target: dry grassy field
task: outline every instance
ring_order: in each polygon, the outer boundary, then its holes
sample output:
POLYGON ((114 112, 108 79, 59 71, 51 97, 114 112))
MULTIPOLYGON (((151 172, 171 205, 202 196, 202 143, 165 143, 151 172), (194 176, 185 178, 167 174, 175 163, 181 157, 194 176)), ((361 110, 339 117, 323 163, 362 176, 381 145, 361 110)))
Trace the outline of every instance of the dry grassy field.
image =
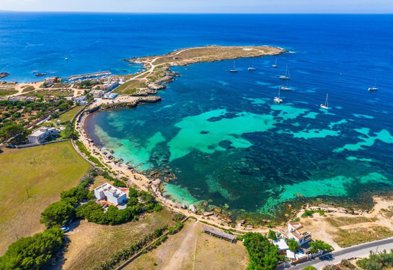
POLYGON ((325 215, 321 216, 317 214, 310 218, 301 218, 300 222, 304 225, 304 230, 312 234, 313 238, 323 240, 331 244, 336 250, 342 248, 380 239, 393 236, 393 221, 391 218, 393 197, 375 197, 374 199, 375 205, 372 211, 358 215, 340 212, 325 213, 325 215))
POLYGON ((21 237, 30 235, 39 231, 44 228, 39 221, 41 212, 50 204, 58 200, 61 192, 75 186, 91 166, 75 152, 70 142, 63 142, 48 145, 24 149, 5 149, 5 152, 0 154, 0 199, 0 254, 4 253, 8 245, 21 237))
POLYGON ((101 225, 82 221, 80 225, 68 234, 70 242, 65 254, 65 260, 61 269, 68 270, 92 269, 109 258, 116 252, 127 247, 140 240, 145 236, 153 231, 166 225, 171 226, 174 224, 172 213, 165 209, 157 213, 146 214, 137 221, 115 226, 101 225))
POLYGON ((148 253, 143 255, 127 266, 125 269, 130 270, 158 269, 163 270, 189 270, 187 269, 204 270, 208 269, 223 270, 229 269, 236 270, 245 270, 248 262, 248 256, 246 250, 241 242, 234 244, 224 240, 213 237, 202 232, 203 224, 192 220, 187 222, 184 228, 178 233, 169 237, 167 241, 154 250, 148 253))
POLYGON ((176 51, 158 58, 154 63, 155 64, 186 65, 190 63, 201 62, 208 62, 221 60, 234 59, 242 57, 255 57, 267 55, 273 55, 281 53, 283 51, 281 49, 272 47, 264 46, 207 46, 176 51))

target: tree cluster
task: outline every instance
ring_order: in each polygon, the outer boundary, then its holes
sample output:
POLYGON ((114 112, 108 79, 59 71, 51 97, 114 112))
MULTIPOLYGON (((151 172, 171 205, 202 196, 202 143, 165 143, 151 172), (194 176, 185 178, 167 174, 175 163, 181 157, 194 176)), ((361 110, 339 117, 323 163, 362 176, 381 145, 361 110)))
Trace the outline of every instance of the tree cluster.
POLYGON ((392 249, 389 253, 386 250, 380 253, 371 253, 369 257, 368 258, 360 259, 357 263, 358 266, 365 270, 383 270, 392 269, 393 267, 393 251, 392 249))
POLYGON ((45 224, 49 228, 56 226, 63 226, 72 221, 76 216, 76 209, 82 201, 88 200, 91 197, 89 193, 88 187, 93 183, 94 179, 92 177, 88 177, 81 181, 79 185, 75 187, 61 193, 61 200, 50 205, 42 212, 41 217, 41 223, 45 224))
POLYGON ((147 192, 143 191, 138 192, 135 188, 129 188, 129 197, 126 209, 119 209, 114 206, 109 206, 106 210, 100 205, 93 201, 89 201, 89 202, 79 207, 76 212, 78 218, 84 218, 91 222, 100 224, 104 224, 115 225, 124 223, 138 219, 139 215, 145 212, 149 212, 158 211, 162 209, 162 207, 155 199, 152 195, 147 192))
POLYGON ((47 115, 68 110, 72 105, 72 101, 68 101, 64 99, 60 99, 52 102, 36 101, 0 101, 0 141, 4 141, 17 135, 19 135, 15 143, 19 143, 24 141, 29 132, 25 127, 33 121, 41 118, 47 115))
POLYGON ((290 251, 295 252, 300 248, 300 246, 298 242, 296 240, 292 239, 288 239, 287 242, 288 247, 290 251))
POLYGON ((57 227, 55 227, 29 237, 22 238, 11 244, 5 254, 0 259, 0 269, 5 270, 35 270, 42 269, 51 259, 56 253, 60 251, 64 244, 64 233, 57 227))
POLYGON ((247 270, 275 270, 278 264, 283 258, 279 253, 278 248, 268 240, 268 238, 258 233, 246 233, 243 237, 243 242, 248 252, 250 261, 247 270))
POLYGON ((316 253, 320 251, 325 252, 330 252, 334 250, 334 248, 332 246, 325 242, 320 240, 315 240, 310 243, 310 252, 312 253, 316 253))

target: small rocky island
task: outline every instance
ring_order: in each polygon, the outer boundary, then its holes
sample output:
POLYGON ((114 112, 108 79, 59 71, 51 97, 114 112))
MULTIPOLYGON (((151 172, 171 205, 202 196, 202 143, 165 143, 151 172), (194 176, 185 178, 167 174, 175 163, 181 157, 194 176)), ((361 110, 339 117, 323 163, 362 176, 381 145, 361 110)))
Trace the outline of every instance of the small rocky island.
POLYGON ((129 59, 128 61, 132 63, 138 63, 144 65, 144 70, 134 76, 125 76, 125 83, 115 90, 119 94, 135 95, 144 96, 157 93, 157 91, 166 88, 165 84, 172 81, 177 74, 169 69, 172 66, 183 66, 203 62, 211 62, 225 60, 231 60, 240 58, 255 57, 278 55, 284 53, 285 49, 269 46, 207 46, 203 47, 199 47, 177 50, 165 55, 159 56, 152 56, 129 59))
POLYGON ((0 72, 0 79, 4 78, 9 76, 10 74, 6 72, 0 72))

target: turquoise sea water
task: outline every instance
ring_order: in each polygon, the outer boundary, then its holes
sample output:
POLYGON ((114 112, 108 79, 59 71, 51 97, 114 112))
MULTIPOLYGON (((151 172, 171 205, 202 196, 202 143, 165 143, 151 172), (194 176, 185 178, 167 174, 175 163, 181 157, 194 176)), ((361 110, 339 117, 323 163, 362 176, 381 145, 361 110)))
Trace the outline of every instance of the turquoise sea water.
POLYGON ((284 203, 301 198, 322 198, 362 203, 364 194, 393 190, 393 78, 393 16, 313 15, 116 15, 109 14, 85 15, 9 15, 0 17, 0 71, 10 71, 16 80, 32 80, 32 70, 48 71, 61 75, 110 69, 119 72, 134 69, 121 60, 126 57, 162 54, 178 48, 215 44, 228 45, 245 45, 268 44, 283 47, 294 52, 277 57, 279 68, 273 69, 274 57, 237 60, 236 65, 240 71, 236 74, 228 73, 233 61, 197 64, 173 69, 182 75, 159 94, 163 98, 160 103, 140 106, 136 109, 102 112, 92 115, 88 123, 88 128, 95 141, 115 151, 116 156, 132 163, 141 171, 160 170, 164 179, 172 172, 177 177, 166 186, 167 195, 189 204, 207 200, 211 205, 226 206, 235 211, 244 209, 249 212, 270 213, 284 203), (292 78, 288 85, 294 90, 281 93, 284 103, 279 105, 272 103, 282 82, 277 77, 285 71, 287 64, 292 78), (42 27, 54 35, 61 33, 59 41, 51 45, 52 37, 36 39, 36 31, 42 27), (324 100, 327 92, 329 96, 330 111, 318 109, 324 100), (366 89, 375 84, 381 89, 372 95, 366 89), (254 72, 246 71, 251 64, 258 69, 254 72), (70 60, 64 63, 63 56, 70 52, 70 60), (37 54, 48 50, 51 54, 37 54), (31 55, 41 55, 35 60, 31 55))

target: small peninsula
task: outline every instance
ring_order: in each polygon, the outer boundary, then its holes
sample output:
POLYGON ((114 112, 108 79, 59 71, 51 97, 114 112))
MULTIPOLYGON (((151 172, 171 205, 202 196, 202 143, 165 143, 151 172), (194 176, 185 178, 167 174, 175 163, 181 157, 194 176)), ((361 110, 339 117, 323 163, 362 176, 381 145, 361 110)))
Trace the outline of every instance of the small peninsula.
POLYGON ((120 94, 142 95, 155 94, 157 90, 165 88, 165 83, 172 81, 176 74, 170 70, 170 66, 183 66, 196 63, 238 59, 239 58, 256 57, 278 55, 283 53, 286 51, 282 48, 267 46, 207 46, 203 47, 196 47, 177 50, 165 55, 159 56, 151 56, 129 59, 128 62, 143 64, 144 70, 135 76, 126 76, 127 81, 114 91, 120 94))

